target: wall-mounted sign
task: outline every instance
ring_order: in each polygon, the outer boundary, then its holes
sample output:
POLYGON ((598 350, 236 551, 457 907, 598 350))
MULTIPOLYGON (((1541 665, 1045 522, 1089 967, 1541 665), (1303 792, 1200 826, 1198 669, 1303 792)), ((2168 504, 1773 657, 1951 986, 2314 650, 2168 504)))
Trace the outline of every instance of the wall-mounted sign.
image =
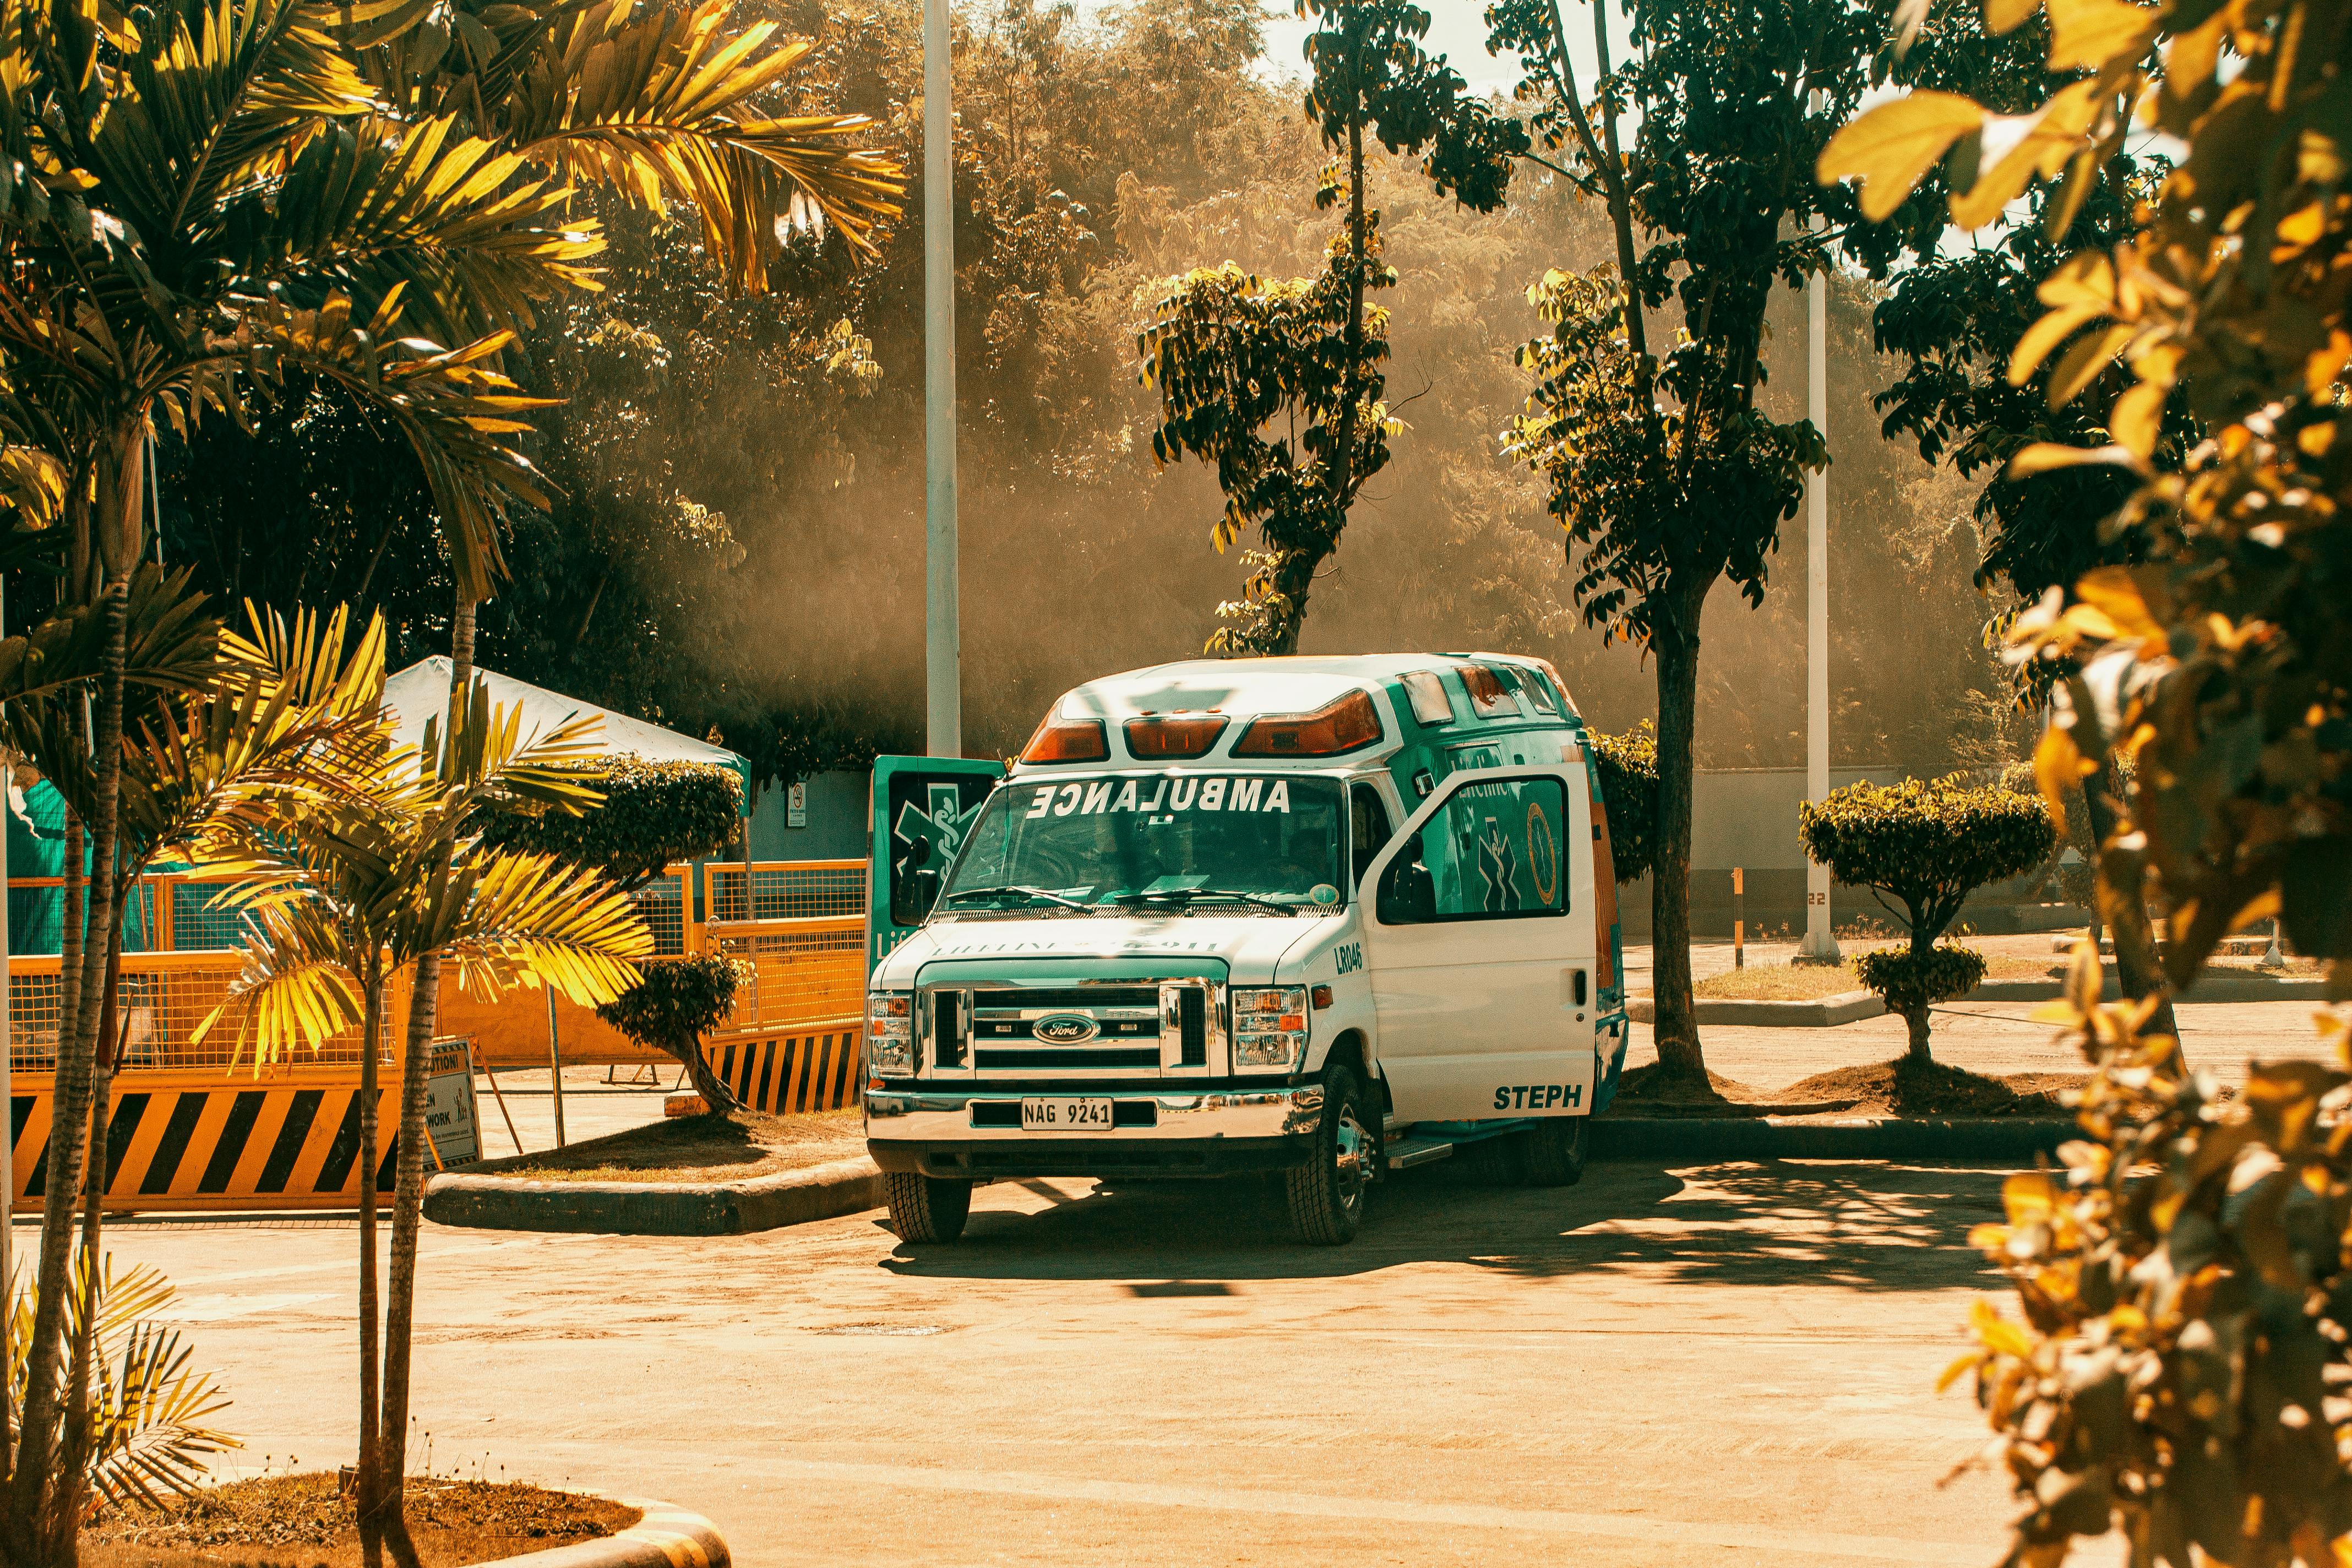
POLYGON ((804 828, 807 824, 807 785, 803 783, 794 783, 789 788, 787 826, 793 828, 804 828))

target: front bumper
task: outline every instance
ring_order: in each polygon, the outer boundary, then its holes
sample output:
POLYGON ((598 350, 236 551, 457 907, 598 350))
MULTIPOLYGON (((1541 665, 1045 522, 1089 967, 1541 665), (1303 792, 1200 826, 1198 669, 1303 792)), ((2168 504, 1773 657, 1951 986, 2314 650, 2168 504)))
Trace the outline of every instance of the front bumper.
POLYGON ((1018 1101, 1038 1092, 967 1089, 867 1089, 864 1099, 869 1152, 882 1170, 949 1177, 1211 1175, 1287 1167, 1304 1161, 1321 1121, 1323 1092, 1319 1084, 1177 1091, 1123 1086, 1062 1091, 1112 1099, 1123 1122, 1109 1131, 1046 1137, 1019 1128, 1018 1101), (1133 1124, 1138 1111, 1150 1115, 1150 1125, 1133 1124))

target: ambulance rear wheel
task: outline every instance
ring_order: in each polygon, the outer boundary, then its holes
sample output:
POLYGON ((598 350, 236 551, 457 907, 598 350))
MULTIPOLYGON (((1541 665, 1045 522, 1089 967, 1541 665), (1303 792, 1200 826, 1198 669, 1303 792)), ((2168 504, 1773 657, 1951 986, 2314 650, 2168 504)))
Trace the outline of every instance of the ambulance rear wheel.
POLYGON ((1286 1205, 1292 1224, 1301 1239, 1315 1246, 1343 1245, 1360 1230, 1380 1153, 1380 1115, 1350 1069, 1337 1064, 1326 1071, 1322 1121, 1313 1139, 1313 1152, 1306 1163, 1284 1172, 1286 1205))
POLYGON ((1579 1116, 1546 1120, 1518 1138, 1517 1173, 1521 1184, 1537 1187, 1562 1187, 1579 1183, 1585 1167, 1589 1117, 1579 1116))
POLYGON ((969 1180, 930 1177, 918 1173, 889 1173, 886 1174, 887 1201, 891 1226, 903 1241, 912 1244, 953 1242, 962 1235, 969 1215, 973 1183, 969 1180))

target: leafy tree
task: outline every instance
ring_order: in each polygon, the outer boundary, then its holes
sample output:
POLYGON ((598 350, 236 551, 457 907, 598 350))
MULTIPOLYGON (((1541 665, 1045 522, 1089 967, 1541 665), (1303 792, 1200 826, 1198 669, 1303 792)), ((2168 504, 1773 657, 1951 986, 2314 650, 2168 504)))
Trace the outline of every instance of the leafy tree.
POLYGON ((614 1000, 597 1006, 597 1016, 636 1040, 666 1052, 680 1062, 708 1108, 716 1113, 733 1110, 739 1103, 729 1086, 720 1079, 701 1049, 701 1038, 730 1016, 740 984, 746 977, 739 962, 715 953, 664 961, 645 965, 643 979, 614 1000))
POLYGON ((1567 155, 1566 175, 1608 205, 1618 259, 1583 275, 1550 270, 1528 295, 1553 330, 1520 355, 1534 388, 1506 441, 1548 483, 1549 509, 1582 558, 1573 591, 1587 624, 1644 647, 1656 668, 1658 798, 1653 910, 1658 1057, 1668 1072, 1704 1075, 1689 973, 1689 862, 1701 607, 1718 581, 1732 582, 1751 605, 1761 602, 1780 524, 1796 512, 1808 474, 1827 464, 1822 436, 1808 422, 1778 422, 1759 407, 1767 309, 1773 289, 1829 268, 1833 245, 1870 268, 1882 268, 1927 230, 1850 226, 1851 195, 1812 185, 1801 173, 1866 90, 1883 26, 1871 9, 1839 0, 1638 0, 1627 7, 1632 58, 1612 69, 1605 5, 1592 7, 1601 73, 1590 110, 1580 95, 1559 9, 1549 0, 1500 0, 1488 10, 1493 49, 1518 51, 1528 66, 1520 92, 1545 148, 1567 155), (1651 353, 1646 311, 1677 303, 1685 328, 1664 355, 1651 353), (1620 125, 1637 115, 1631 148, 1622 148, 1620 125))
POLYGON ((1398 428, 1384 402, 1385 317, 1365 297, 1395 282, 1394 271, 1379 261, 1378 212, 1365 204, 1367 134, 1395 153, 1418 155, 1432 184, 1473 210, 1490 211, 1503 203, 1514 158, 1527 148, 1526 132, 1469 96, 1460 73, 1419 47, 1431 16, 1408 0, 1297 0, 1298 16, 1318 22, 1305 48, 1312 77, 1305 110, 1339 161, 1325 168, 1316 195, 1318 208, 1347 199, 1347 219, 1320 277, 1267 283, 1229 262, 1167 281, 1139 342, 1146 383, 1159 388, 1162 411, 1151 449, 1162 465, 1192 454, 1213 464, 1227 504, 1212 537, 1220 552, 1255 526, 1267 548, 1249 552, 1244 599, 1220 607, 1229 624, 1210 642, 1211 650, 1240 654, 1295 653, 1317 570, 1334 553, 1360 487, 1388 463, 1387 437, 1398 428))
POLYGON ((651 761, 629 753, 560 767, 602 795, 601 803, 585 811, 541 808, 520 810, 490 817, 482 826, 483 841, 490 847, 546 854, 600 871, 625 893, 638 890, 671 864, 715 857, 740 833, 744 802, 741 777, 733 768, 697 763, 651 761))
POLYGON ((1970 788, 1951 778, 1932 783, 1913 779, 1888 787, 1861 783, 1832 791, 1823 801, 1801 806, 1798 827, 1809 856, 1845 885, 1867 887, 1892 913, 1889 897, 1899 903, 1909 938, 1906 950, 1867 952, 1857 963, 1857 975, 1908 1025, 1910 1056, 1920 1062, 1929 1059, 1930 1007, 1966 993, 1983 978, 1982 955, 1958 944, 1937 944, 1977 888, 2031 871, 2047 860, 2056 842, 2056 831, 2039 796, 1997 788, 1970 788))

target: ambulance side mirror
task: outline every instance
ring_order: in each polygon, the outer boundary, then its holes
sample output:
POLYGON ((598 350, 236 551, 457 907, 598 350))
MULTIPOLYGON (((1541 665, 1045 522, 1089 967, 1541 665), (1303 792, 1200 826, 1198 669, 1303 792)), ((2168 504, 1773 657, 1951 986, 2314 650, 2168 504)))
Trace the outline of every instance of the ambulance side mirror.
POLYGON ((913 921, 919 921, 929 914, 938 901, 940 887, 940 874, 935 869, 926 868, 915 871, 908 877, 908 902, 912 906, 913 921))
POLYGON ((1390 864, 1382 877, 1378 894, 1377 912, 1381 923, 1391 925, 1427 923, 1434 919, 1435 902, 1433 880, 1424 863, 1402 852, 1390 864))

